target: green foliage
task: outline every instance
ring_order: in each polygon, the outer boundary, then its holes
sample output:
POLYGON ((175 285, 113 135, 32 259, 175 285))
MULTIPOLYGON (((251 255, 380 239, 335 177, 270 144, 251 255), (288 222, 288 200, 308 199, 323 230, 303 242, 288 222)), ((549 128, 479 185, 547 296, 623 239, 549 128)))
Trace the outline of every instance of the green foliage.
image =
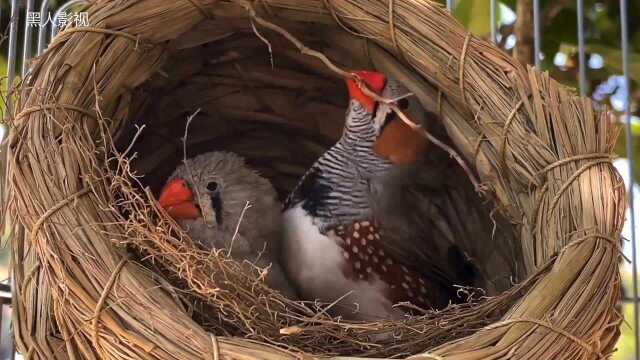
MULTIPOLYGON (((491 32, 490 9, 490 0, 462 0, 457 2, 453 13, 457 20, 476 36, 485 36, 491 32)), ((496 7, 496 18, 499 19, 499 7, 496 7)))
MULTIPOLYGON (((633 150, 634 157, 633 161, 634 169, 634 177, 637 183, 640 178, 640 124, 634 123, 632 121, 631 125, 633 140, 633 150)), ((622 132, 619 137, 615 147, 615 153, 621 157, 625 157, 626 151, 626 134, 622 132)))
MULTIPOLYGON (((590 53, 597 53, 605 59, 604 66, 612 73, 620 74, 623 72, 622 67, 622 53, 620 49, 615 47, 612 47, 595 43, 587 44, 586 51, 590 53)), ((636 82, 640 82, 640 52, 631 52, 629 55, 629 73, 632 80, 636 82)))
MULTIPOLYGON (((635 357, 634 353, 635 341, 635 335, 632 323, 629 321, 627 321, 622 324, 621 329, 622 334, 617 344, 617 351, 613 355, 612 360, 633 360, 635 357)), ((634 308, 632 303, 624 303, 622 311, 625 319, 633 319, 633 312, 634 308)), ((627 275, 630 277, 630 274, 627 275)))

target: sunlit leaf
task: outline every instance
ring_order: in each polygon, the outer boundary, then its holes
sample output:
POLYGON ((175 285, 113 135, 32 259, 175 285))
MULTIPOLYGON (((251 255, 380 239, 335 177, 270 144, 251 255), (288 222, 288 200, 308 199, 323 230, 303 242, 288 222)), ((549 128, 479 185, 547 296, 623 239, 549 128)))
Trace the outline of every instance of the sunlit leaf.
MULTIPOLYGON (((462 0, 457 2, 453 14, 465 27, 475 35, 480 36, 484 36, 490 33, 491 29, 490 14, 490 0, 462 0)), ((499 7, 495 10, 499 13, 499 7)), ((499 14, 495 17, 499 20, 499 14)))
MULTIPOLYGON (((632 121, 631 125, 633 141, 632 145, 634 157, 633 155, 634 177, 635 181, 639 183, 640 177, 640 124, 633 122, 632 121)), ((627 157, 626 144, 626 135, 623 130, 619 137, 614 150, 617 155, 621 157, 627 157)), ((622 123, 620 126, 624 126, 622 123)))
MULTIPOLYGON (((622 53, 620 49, 597 44, 588 44, 586 47, 586 51, 600 54, 604 59, 604 66, 619 74, 622 74, 622 53)), ((640 53, 629 53, 629 69, 630 77, 635 81, 640 81, 640 53)))

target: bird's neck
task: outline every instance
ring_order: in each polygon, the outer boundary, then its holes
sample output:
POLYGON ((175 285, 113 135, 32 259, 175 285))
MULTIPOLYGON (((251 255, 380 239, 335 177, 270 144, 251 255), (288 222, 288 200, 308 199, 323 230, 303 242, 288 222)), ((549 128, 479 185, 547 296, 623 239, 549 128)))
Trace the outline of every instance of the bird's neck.
POLYGON ((287 200, 286 208, 290 208, 299 204, 325 228, 342 223, 370 218, 372 214, 370 201, 371 187, 371 180, 386 173, 393 166, 390 162, 377 156, 373 151, 376 136, 376 132, 370 117, 355 118, 351 117, 347 123, 341 139, 320 158, 306 174, 287 200))

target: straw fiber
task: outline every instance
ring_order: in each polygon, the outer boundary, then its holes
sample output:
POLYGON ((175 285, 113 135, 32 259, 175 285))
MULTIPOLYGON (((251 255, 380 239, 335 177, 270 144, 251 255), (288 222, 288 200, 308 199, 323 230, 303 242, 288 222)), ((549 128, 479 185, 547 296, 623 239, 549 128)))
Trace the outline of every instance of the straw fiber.
POLYGON ((610 161, 617 132, 607 111, 594 110, 592 103, 542 73, 518 63, 492 45, 467 33, 440 5, 427 1, 359 0, 265 0, 253 2, 238 0, 95 0, 87 9, 92 26, 62 30, 19 87, 9 138, 5 212, 13 230, 14 327, 18 349, 30 359, 283 359, 349 356, 355 357, 438 359, 601 359, 611 354, 622 318, 614 309, 619 296, 620 236, 625 210, 625 187, 610 161), (434 223, 434 234, 462 247, 479 270, 478 290, 464 289, 470 302, 394 322, 354 323, 333 319, 323 311, 329 304, 289 301, 263 284, 264 270, 235 262, 222 251, 202 251, 155 203, 154 197, 173 168, 187 156, 218 149, 235 151, 273 182, 280 195, 284 197, 309 165, 340 136, 347 100, 342 79, 352 70, 375 68, 405 82, 427 113, 407 114, 422 121, 435 144, 426 160, 429 182, 425 188, 435 212, 424 220, 434 223))

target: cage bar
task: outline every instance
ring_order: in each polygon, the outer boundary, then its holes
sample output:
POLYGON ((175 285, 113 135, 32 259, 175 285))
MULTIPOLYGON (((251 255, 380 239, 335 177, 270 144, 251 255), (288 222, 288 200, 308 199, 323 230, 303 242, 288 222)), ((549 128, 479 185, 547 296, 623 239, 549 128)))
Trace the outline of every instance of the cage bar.
POLYGON ((636 233, 635 223, 634 188, 634 164, 633 141, 631 118, 631 89, 629 69, 629 50, 627 5, 626 0, 620 0, 621 40, 622 64, 624 83, 626 91, 625 98, 624 120, 626 137, 626 153, 628 161, 629 180, 627 185, 628 187, 628 193, 630 217, 629 217, 631 232, 632 260, 633 298, 633 308, 634 312, 633 321, 633 326, 635 333, 634 342, 635 358, 640 360, 640 338, 638 333, 640 330, 640 317, 638 311, 638 275, 636 233))
MULTIPOLYGON (((27 63, 30 58, 31 60, 32 54, 31 40, 32 38, 32 26, 29 22, 25 20, 24 35, 23 55, 22 70, 21 72, 23 76, 25 75, 28 67, 27 63)), ((35 0, 27 0, 26 3, 25 14, 28 19, 29 14, 33 13, 35 0)))
POLYGON ((496 21, 496 0, 491 0, 490 3, 490 20, 491 42, 496 43, 497 38, 496 35, 497 26, 496 21))
POLYGON ((539 0, 533 0, 533 15, 534 37, 534 64, 536 68, 540 69, 541 55, 541 44, 540 21, 540 5, 539 0))
POLYGON ((585 96, 587 91, 586 71, 585 48, 584 20, 584 0, 577 0, 577 17, 578 45, 579 67, 579 92, 581 96, 585 96))
POLYGON ((47 20, 50 0, 43 0, 40 9, 40 16, 41 20, 38 35, 37 55, 41 55, 45 48, 47 41, 47 33, 48 25, 47 20))
POLYGON ((8 52, 7 67, 7 90, 6 111, 7 117, 12 116, 12 98, 10 94, 15 77, 16 71, 16 63, 17 47, 18 35, 19 17, 20 19, 18 0, 11 0, 10 21, 8 52))

